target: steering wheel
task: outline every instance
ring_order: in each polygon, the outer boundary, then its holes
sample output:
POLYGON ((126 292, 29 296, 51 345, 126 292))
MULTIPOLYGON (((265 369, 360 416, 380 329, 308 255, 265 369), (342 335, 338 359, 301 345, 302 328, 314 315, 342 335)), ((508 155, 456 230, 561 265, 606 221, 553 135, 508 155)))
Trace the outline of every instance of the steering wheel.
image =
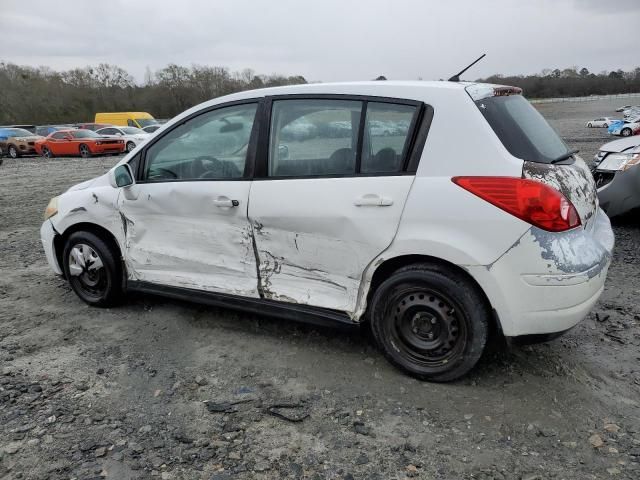
POLYGON ((154 167, 153 170, 153 177, 155 177, 156 172, 162 172, 168 174, 172 178, 176 179, 179 177, 176 173, 171 170, 165 168, 159 167, 154 167))
POLYGON ((219 178, 236 178, 242 175, 236 165, 227 161, 221 161, 213 157, 207 156, 202 156, 195 158, 192 167, 193 169, 206 170, 198 175, 198 179, 219 178), (203 161, 209 162, 211 165, 206 168, 203 161))

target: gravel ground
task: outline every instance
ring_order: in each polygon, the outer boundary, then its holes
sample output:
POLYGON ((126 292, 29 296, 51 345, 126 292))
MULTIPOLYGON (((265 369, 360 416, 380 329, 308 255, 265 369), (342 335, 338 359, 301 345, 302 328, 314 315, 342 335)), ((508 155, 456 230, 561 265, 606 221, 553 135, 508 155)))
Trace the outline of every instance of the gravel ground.
MULTIPOLYGON (((589 317, 563 338, 541 345, 489 352, 470 376, 448 385, 417 382, 392 368, 370 344, 364 332, 334 331, 148 296, 132 297, 119 309, 89 309, 46 265, 39 239, 42 212, 49 198, 78 182, 105 172, 118 159, 107 157, 87 160, 30 158, 4 162, 0 172, 0 478, 15 479, 269 479, 273 478, 348 479, 430 478, 447 479, 561 479, 640 478, 640 263, 640 222, 633 216, 615 222, 617 245, 605 293, 589 317)), ((611 108, 592 113, 590 103, 542 105, 538 107, 588 160, 606 137, 604 131, 581 127, 588 116, 607 114, 611 108)))

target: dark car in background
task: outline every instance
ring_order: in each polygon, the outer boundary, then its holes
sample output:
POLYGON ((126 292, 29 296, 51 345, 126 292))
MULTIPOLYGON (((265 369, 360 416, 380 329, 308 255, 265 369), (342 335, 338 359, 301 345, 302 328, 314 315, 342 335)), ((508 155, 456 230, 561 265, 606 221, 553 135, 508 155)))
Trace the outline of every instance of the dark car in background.
POLYGON ((95 131, 103 128, 112 126, 111 124, 101 123, 96 123, 90 122, 92 123, 80 123, 72 125, 76 128, 88 130, 95 131))
POLYGON ((45 137, 57 131, 66 130, 77 127, 70 125, 60 125, 47 125, 37 126, 35 133, 40 136, 45 137))

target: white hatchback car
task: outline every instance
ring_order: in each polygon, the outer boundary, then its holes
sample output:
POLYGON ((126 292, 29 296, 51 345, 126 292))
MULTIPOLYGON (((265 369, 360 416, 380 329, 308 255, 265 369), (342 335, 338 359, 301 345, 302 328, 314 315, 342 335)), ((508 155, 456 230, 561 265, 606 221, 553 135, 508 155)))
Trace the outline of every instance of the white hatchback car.
POLYGON ((538 340, 553 337, 575 326, 590 310, 603 290, 614 241, 608 217, 600 210, 592 177, 583 160, 574 154, 516 88, 473 83, 380 81, 374 82, 293 86, 242 92, 210 101, 184 112, 106 174, 73 187, 49 203, 40 233, 48 261, 55 272, 65 276, 78 296, 92 306, 113 305, 127 291, 141 291, 312 322, 368 325, 383 352, 392 363, 418 378, 444 382, 465 374, 480 358, 492 328, 504 336, 538 340), (379 122, 407 126, 380 133, 379 122))
POLYGON ((130 152, 136 148, 140 144, 149 138, 150 133, 135 127, 128 127, 111 126, 103 128, 96 131, 97 134, 105 136, 121 138, 125 141, 125 146, 126 152, 130 152))

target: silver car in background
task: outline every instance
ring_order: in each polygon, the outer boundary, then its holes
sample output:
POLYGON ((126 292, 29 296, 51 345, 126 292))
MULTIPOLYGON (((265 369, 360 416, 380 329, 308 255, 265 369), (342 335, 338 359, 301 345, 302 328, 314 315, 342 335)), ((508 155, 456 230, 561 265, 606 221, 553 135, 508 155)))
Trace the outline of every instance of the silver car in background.
POLYGON ((602 146, 595 156, 592 171, 596 184, 600 205, 605 210, 609 217, 620 215, 640 206, 640 135, 634 136, 610 142, 602 146))

